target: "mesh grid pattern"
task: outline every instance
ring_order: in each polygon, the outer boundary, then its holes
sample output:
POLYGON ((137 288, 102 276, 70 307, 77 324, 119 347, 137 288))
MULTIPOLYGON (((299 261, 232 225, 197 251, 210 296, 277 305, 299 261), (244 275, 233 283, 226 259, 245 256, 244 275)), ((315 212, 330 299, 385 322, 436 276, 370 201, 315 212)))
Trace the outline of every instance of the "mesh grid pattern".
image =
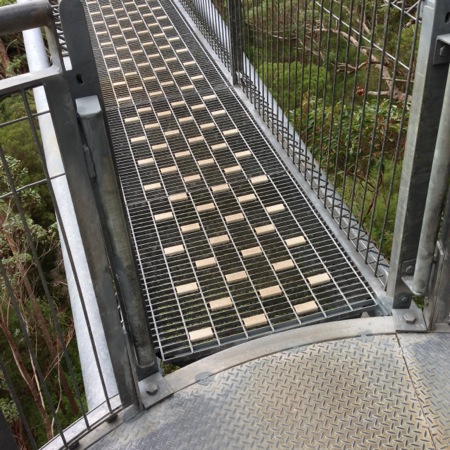
POLYGON ((164 361, 178 359, 213 351, 222 346, 279 330, 344 316, 356 315, 377 305, 369 287, 288 171, 272 147, 170 2, 136 0, 124 2, 86 1, 119 175, 124 196, 149 317, 156 345, 164 361))

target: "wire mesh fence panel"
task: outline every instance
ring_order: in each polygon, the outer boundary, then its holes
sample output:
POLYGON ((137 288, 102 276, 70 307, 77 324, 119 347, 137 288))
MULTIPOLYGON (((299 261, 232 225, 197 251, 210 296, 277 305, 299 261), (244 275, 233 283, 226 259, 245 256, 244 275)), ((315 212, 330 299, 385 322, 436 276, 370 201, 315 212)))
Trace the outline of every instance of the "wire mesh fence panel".
MULTIPOLYGON (((297 3, 290 0, 241 0, 241 23, 232 22, 230 26, 240 27, 246 61, 240 79, 242 88, 317 194, 382 282, 386 281, 388 263, 382 255, 390 254, 402 159, 413 83, 414 61, 420 28, 418 3, 379 0, 367 1, 303 0, 297 3)), ((225 3, 216 6, 216 12, 224 9, 225 3)), ((196 19, 204 24, 207 18, 196 19)), ((205 37, 210 39, 211 28, 205 37)), ((207 12, 205 8, 195 14, 207 12)))
POLYGON ((229 70, 231 67, 230 56, 229 21, 228 8, 227 3, 222 0, 211 1, 209 0, 181 0, 181 3, 191 16, 199 29, 206 38, 214 51, 229 70))
MULTIPOLYGON (((64 172, 50 177, 47 167, 42 165, 43 149, 39 121, 50 120, 48 111, 37 111, 32 90, 21 90, 16 93, 0 98, 0 396, 0 406, 19 448, 39 448, 54 437, 59 445, 68 445, 81 431, 88 432, 100 420, 115 412, 120 405, 105 389, 103 414, 89 415, 84 388, 79 356, 63 258, 62 239, 66 261, 73 263, 72 254, 55 200, 51 184, 64 177, 64 172), (76 430, 63 431, 77 420, 76 430)), ((71 266, 70 273, 78 287, 79 302, 85 305, 76 270, 71 266)), ((83 328, 91 328, 86 314, 83 328)))
POLYGON ((71 360, 77 353, 64 273, 55 216, 38 153, 39 136, 33 136, 32 126, 28 117, 22 94, 29 102, 32 123, 36 121, 36 113, 29 91, 4 98, 1 103, 0 154, 0 221, 1 258, 0 267, 2 282, 0 290, 1 316, 0 322, 2 343, 2 400, 8 407, 7 419, 20 446, 40 446, 70 423, 84 408, 82 400, 78 405, 76 394, 81 398, 79 382, 74 372, 70 373, 71 360), (23 412, 28 419, 28 431, 20 420, 20 409, 9 397, 14 389, 23 412), (14 381, 14 386, 8 386, 7 379, 14 381), (58 418, 55 424, 52 412, 58 418), (30 432, 31 436, 25 435, 25 430, 30 432), (67 423, 64 416, 71 417, 67 423))

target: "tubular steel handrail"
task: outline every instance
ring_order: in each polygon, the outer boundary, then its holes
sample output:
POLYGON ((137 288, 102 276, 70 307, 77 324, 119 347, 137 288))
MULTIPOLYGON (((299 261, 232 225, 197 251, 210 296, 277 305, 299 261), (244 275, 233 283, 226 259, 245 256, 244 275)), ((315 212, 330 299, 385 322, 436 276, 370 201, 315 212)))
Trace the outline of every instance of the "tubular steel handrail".
POLYGON ((0 17, 0 35, 5 35, 23 31, 29 29, 43 27, 48 27, 53 25, 53 17, 50 3, 44 0, 37 0, 24 4, 15 4, 2 7, 0 17))

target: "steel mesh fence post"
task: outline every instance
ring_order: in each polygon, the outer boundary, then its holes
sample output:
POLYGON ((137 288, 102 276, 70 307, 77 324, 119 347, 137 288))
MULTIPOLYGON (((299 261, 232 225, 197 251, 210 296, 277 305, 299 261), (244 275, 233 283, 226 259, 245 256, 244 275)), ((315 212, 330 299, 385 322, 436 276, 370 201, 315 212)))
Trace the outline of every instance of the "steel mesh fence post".
POLYGON ((236 85, 240 84, 243 71, 243 57, 244 59, 242 38, 243 32, 241 14, 241 4, 240 0, 228 0, 228 6, 229 22, 231 65, 231 69, 233 84, 236 85))

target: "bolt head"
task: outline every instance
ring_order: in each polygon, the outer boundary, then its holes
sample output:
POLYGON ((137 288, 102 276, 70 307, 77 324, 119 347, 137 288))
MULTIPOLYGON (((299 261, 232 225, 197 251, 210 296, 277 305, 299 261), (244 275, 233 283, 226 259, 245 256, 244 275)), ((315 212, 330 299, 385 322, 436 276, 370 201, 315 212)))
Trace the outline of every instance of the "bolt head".
POLYGON ((445 44, 442 43, 439 50, 439 53, 441 57, 446 57, 450 55, 450 49, 449 45, 445 44))
POLYGON ((416 318, 413 313, 408 312, 406 313, 405 313, 403 317, 406 323, 411 324, 415 323, 416 319, 416 318))
POLYGON ((158 391, 158 385, 155 383, 149 383, 146 387, 146 393, 149 395, 155 395, 158 391))

